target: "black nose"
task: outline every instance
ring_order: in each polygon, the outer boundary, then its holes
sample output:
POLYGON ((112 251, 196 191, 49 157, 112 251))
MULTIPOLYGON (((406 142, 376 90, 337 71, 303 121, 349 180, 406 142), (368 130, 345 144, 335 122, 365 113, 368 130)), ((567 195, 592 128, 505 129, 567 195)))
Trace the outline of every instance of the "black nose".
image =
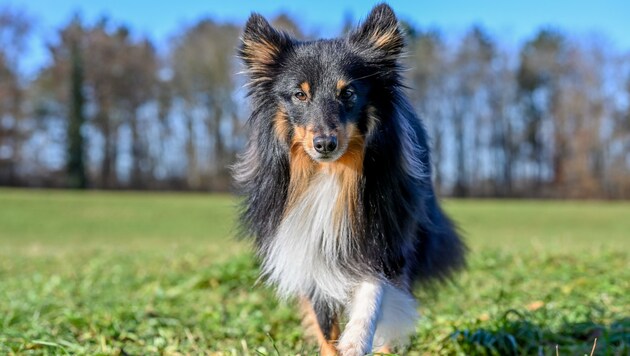
POLYGON ((337 140, 336 136, 316 136, 313 140, 313 144, 316 151, 320 153, 331 153, 336 149, 337 145, 337 140))

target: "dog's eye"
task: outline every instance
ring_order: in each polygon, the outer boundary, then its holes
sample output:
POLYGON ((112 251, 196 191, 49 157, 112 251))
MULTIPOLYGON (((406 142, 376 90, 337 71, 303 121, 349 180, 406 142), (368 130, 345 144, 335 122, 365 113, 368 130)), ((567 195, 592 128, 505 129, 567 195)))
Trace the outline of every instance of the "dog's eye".
POLYGON ((305 101, 307 99, 307 95, 304 92, 300 91, 294 94, 294 95, 297 99, 301 101, 305 101))
POLYGON ((342 90, 339 95, 341 99, 346 100, 350 99, 351 98, 355 95, 354 91, 350 88, 346 88, 342 90))

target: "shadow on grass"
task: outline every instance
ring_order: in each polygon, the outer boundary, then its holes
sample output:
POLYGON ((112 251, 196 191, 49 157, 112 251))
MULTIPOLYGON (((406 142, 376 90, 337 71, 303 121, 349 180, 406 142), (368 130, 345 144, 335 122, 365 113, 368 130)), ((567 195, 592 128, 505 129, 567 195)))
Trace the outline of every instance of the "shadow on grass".
POLYGON ((486 326, 474 325, 460 327, 450 335, 447 341, 454 342, 460 350, 466 354, 483 355, 555 355, 557 346, 559 355, 590 355, 596 338, 597 340, 594 355, 630 355, 630 317, 624 317, 616 320, 607 325, 589 321, 574 323, 565 323, 558 328, 551 329, 547 326, 537 324, 529 320, 522 314, 515 310, 509 310, 500 320, 486 326))

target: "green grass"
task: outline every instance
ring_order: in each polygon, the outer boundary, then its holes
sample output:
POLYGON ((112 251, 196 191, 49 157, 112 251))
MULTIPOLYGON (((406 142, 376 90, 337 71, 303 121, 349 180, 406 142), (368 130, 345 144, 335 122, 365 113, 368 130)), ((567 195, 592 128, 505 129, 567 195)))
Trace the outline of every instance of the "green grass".
MULTIPOLYGON (((277 302, 272 290, 257 282, 259 272, 246 244, 233 241, 235 200, 228 196, 193 194, 93 193, 54 191, 0 190, 0 354, 237 354, 313 354, 317 348, 303 339, 298 312, 293 304, 277 302)), ((450 201, 444 204, 463 229, 471 249, 469 269, 450 284, 433 290, 417 290, 422 318, 409 348, 400 352, 407 355, 462 354, 556 354, 556 344, 561 355, 588 355, 597 337, 596 355, 626 355, 630 353, 630 204, 602 202, 495 201, 450 201)))

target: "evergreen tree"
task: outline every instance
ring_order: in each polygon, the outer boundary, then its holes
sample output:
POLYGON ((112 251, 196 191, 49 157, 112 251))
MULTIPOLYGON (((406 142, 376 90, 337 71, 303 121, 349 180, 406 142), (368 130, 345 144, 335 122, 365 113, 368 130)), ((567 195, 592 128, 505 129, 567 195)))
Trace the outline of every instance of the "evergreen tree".
POLYGON ((84 80, 82 60, 78 41, 74 39, 71 45, 71 65, 70 88, 69 115, 69 119, 67 135, 67 169, 68 185, 70 188, 83 189, 87 187, 88 183, 85 168, 85 161, 84 152, 85 142, 82 131, 82 128, 85 121, 84 107, 85 99, 83 93, 83 84, 84 80))

